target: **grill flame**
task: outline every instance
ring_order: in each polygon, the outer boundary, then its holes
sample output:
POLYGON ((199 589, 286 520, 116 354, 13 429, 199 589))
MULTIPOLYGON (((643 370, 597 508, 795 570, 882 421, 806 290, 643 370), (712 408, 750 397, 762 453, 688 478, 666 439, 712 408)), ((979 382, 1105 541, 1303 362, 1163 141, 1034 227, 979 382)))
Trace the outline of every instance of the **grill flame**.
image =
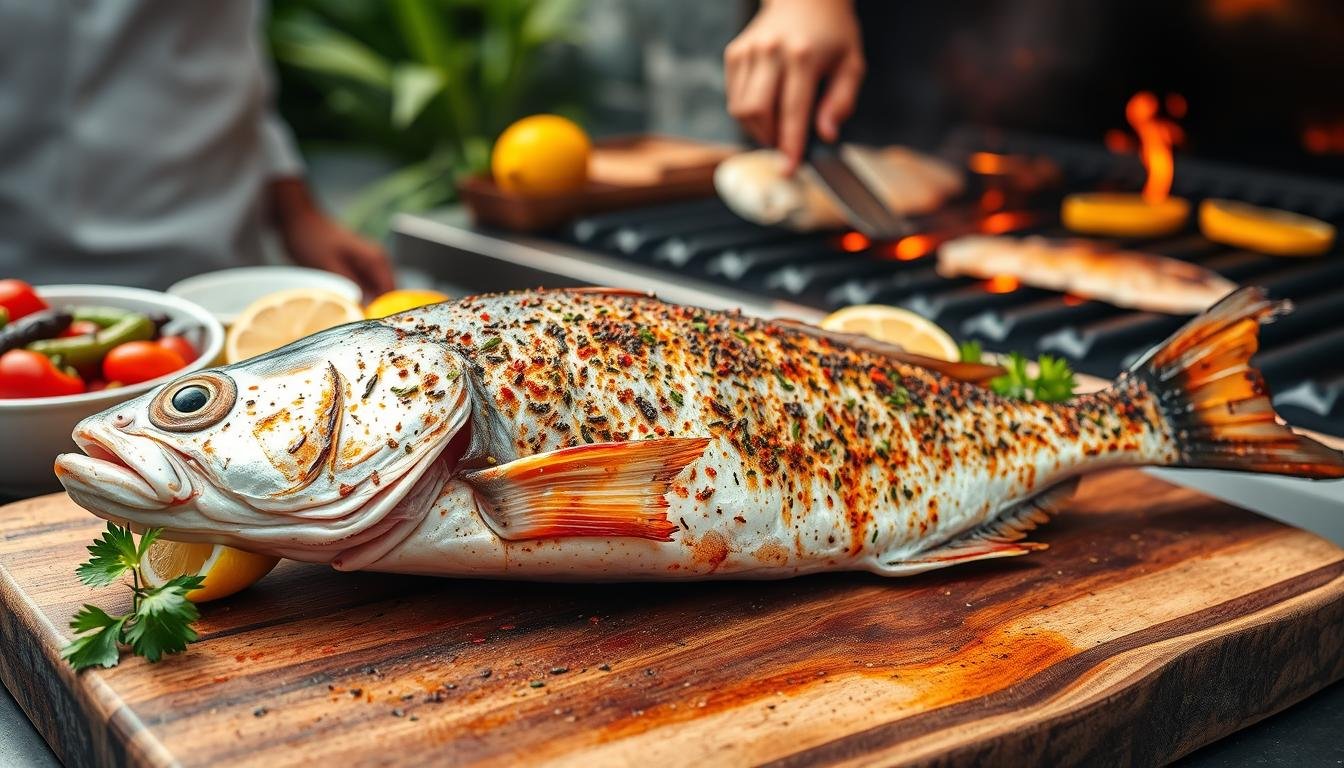
MULTIPOLYGON (((1144 200, 1151 204, 1159 203, 1169 198, 1174 176, 1174 164, 1172 146, 1182 138, 1181 130, 1174 122, 1159 115, 1160 103, 1156 95, 1142 90, 1131 97, 1126 107, 1126 118, 1139 137, 1141 159, 1147 172, 1147 177, 1142 194, 1144 200)), ((1179 99, 1172 104, 1179 105, 1178 110, 1184 112, 1184 99, 1179 99)))

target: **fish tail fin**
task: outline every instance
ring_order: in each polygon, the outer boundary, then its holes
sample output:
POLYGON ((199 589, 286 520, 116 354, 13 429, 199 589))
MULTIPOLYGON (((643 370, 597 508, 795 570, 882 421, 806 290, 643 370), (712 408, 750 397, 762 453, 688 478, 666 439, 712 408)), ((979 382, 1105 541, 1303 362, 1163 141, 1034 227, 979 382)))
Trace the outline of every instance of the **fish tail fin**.
POLYGON ((1344 454, 1296 433, 1277 418, 1261 373, 1249 364, 1257 349, 1259 325, 1291 310, 1291 302, 1269 300, 1262 288, 1247 286, 1228 295, 1136 362, 1127 374, 1143 382, 1153 394, 1180 456, 1173 464, 1177 466, 1277 474, 1319 479, 1344 477, 1344 454))

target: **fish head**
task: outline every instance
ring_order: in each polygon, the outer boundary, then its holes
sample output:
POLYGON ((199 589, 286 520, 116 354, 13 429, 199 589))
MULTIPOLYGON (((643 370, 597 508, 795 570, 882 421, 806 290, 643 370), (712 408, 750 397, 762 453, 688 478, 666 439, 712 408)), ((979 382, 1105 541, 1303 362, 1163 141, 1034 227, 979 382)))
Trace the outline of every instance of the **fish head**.
POLYGON ((164 529, 167 539, 209 541, 297 559, 324 561, 390 527, 388 516, 403 520, 414 512, 403 503, 413 488, 443 476, 442 453, 469 418, 470 407, 462 360, 452 350, 430 338, 368 320, 320 332, 275 351, 231 365, 187 374, 146 394, 79 422, 72 436, 83 454, 64 454, 57 459, 55 472, 75 502, 104 518, 164 529))

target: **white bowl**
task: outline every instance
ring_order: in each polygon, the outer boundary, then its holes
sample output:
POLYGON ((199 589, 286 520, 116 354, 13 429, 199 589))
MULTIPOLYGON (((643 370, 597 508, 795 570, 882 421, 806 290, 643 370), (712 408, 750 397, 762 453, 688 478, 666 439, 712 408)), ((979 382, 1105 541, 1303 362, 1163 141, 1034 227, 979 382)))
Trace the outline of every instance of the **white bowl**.
POLYGON ((77 305, 107 306, 169 315, 171 325, 201 329, 187 336, 201 355, 183 369, 153 380, 109 390, 57 397, 16 399, 0 399, 0 494, 27 496, 60 489, 52 468, 57 454, 76 450, 71 435, 74 426, 85 417, 101 412, 188 372, 206 368, 219 358, 224 344, 224 328, 210 313, 193 303, 167 294, 136 288, 89 285, 37 286, 36 292, 54 307, 77 305))
POLYGON ((243 310, 257 299, 274 292, 298 288, 314 288, 334 292, 358 304, 362 302, 362 291, 358 285, 346 277, 317 269, 279 265, 235 268, 200 274, 175 283, 167 289, 168 293, 195 303, 209 311, 222 323, 230 325, 243 310))

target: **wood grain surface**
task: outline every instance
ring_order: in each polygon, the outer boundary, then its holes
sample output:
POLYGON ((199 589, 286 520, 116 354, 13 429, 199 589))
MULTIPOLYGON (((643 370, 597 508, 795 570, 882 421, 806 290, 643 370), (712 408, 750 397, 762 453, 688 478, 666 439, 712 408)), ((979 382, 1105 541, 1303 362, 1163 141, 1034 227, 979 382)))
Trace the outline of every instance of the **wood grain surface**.
POLYGON ((0 508, 0 676, 66 765, 362 765, 550 762, 559 765, 1151 764, 1165 762, 1286 707, 1344 675, 1344 551, 1316 537, 1129 470, 1088 478, 1068 511, 1038 533, 1051 549, 1022 558, 969 565, 901 580, 849 573, 765 583, 578 585, 478 582, 334 572, 324 567, 285 563, 255 588, 203 609, 202 641, 156 665, 127 657, 115 669, 72 674, 57 656, 70 615, 86 600, 119 608, 122 594, 80 586, 72 571, 101 524, 58 494, 0 508))

